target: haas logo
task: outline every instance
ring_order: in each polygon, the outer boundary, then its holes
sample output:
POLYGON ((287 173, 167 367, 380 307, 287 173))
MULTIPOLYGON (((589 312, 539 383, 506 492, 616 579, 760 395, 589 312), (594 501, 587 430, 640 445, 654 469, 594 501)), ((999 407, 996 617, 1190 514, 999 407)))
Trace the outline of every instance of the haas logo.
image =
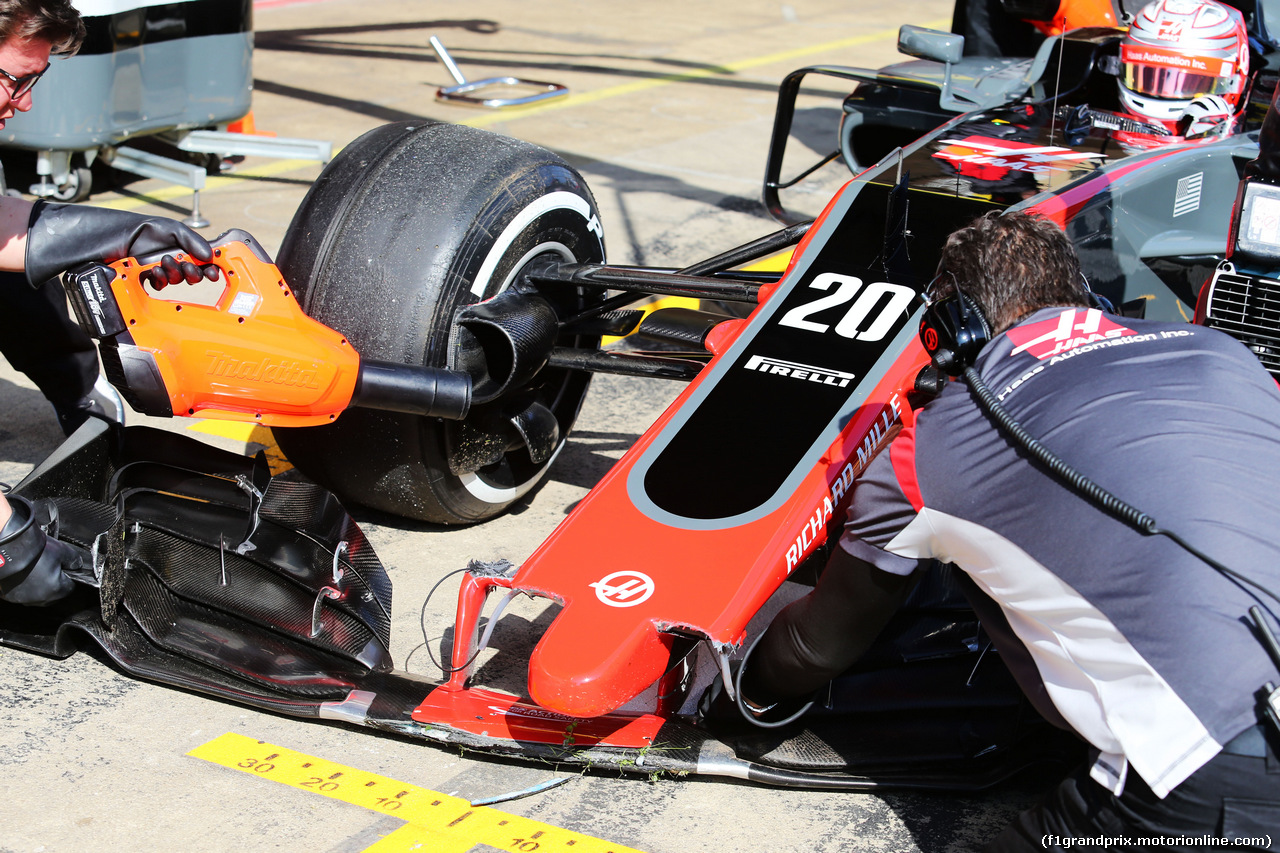
POLYGON ((1077 309, 1065 311, 1055 318, 1020 327, 1011 328, 1007 333, 1009 339, 1015 345, 1010 355, 1016 355, 1025 351, 1042 361, 1051 357, 1087 344, 1137 334, 1131 330, 1110 320, 1099 309, 1077 309))
POLYGON ((604 604, 614 607, 631 607, 642 603, 650 598, 655 590, 655 583, 649 576, 641 572, 626 570, 611 573, 600 580, 589 585, 595 589, 597 598, 604 604))

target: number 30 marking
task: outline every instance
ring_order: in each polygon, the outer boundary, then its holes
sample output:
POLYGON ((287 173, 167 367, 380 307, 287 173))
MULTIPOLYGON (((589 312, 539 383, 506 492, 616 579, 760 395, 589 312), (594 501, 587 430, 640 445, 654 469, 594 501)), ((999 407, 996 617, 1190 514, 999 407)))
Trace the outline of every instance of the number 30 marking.
POLYGON ((824 334, 831 328, 829 324, 817 322, 807 318, 826 309, 854 301, 835 327, 835 332, 842 337, 869 342, 881 341, 889 332, 897 319, 908 307, 915 296, 915 291, 908 287, 885 282, 874 282, 863 288, 862 279, 825 272, 810 283, 809 288, 828 291, 833 283, 837 285, 836 291, 788 311, 780 321, 780 325, 824 334), (887 294, 888 300, 870 322, 866 322, 873 309, 880 305, 887 294))

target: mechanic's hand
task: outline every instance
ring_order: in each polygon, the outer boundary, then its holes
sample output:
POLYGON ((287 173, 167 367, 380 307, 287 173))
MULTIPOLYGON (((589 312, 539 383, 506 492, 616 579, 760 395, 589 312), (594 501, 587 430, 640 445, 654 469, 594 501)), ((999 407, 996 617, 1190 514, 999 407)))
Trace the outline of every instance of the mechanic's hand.
MULTIPOLYGON (((740 733, 753 728, 772 728, 789 724, 806 711, 815 702, 813 697, 787 698, 765 706, 760 704, 744 693, 741 704, 730 698, 720 674, 705 690, 698 703, 695 724, 716 734, 740 733)), ((731 667, 731 677, 737 679, 741 663, 733 663, 731 667)))
MULTIPOLYGON (((773 705, 764 708, 754 707, 749 697, 743 696, 746 714, 737 702, 729 697, 729 692, 725 687, 722 675, 717 675, 714 681, 707 687, 699 701, 696 716, 696 724, 710 731, 723 733, 738 732, 756 725, 755 719, 759 719, 768 711, 772 710, 773 705)), ((731 667, 731 677, 736 678, 740 664, 734 663, 731 667)))
MULTIPOLYGON (((212 262, 213 251, 209 243, 199 234, 175 220, 80 204, 60 204, 39 200, 33 207, 28 226, 25 267, 29 282, 35 287, 71 268, 89 261, 113 262, 126 257, 146 257, 177 249, 199 261, 212 262)), ((208 275, 207 268, 188 262, 179 263, 170 256, 168 265, 162 262, 164 283, 169 284, 184 280, 193 283, 208 275)))
POLYGON ((196 284, 206 278, 211 281, 218 280, 220 271, 218 266, 214 264, 198 265, 188 260, 180 260, 166 253, 162 258, 159 265, 141 273, 139 279, 144 285, 149 284, 158 291, 170 284, 178 284, 185 280, 189 284, 196 284))
POLYGON ((39 516, 48 514, 22 497, 8 496, 12 515, 0 531, 0 599, 19 604, 41 606, 50 604, 71 594, 76 585, 67 572, 78 573, 83 572, 86 555, 81 549, 48 536, 39 524, 39 516))

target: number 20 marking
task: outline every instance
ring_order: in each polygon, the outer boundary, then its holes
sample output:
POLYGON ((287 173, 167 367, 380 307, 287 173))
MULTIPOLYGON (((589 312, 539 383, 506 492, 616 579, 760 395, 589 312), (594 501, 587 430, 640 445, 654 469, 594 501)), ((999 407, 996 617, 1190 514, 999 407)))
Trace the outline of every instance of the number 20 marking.
POLYGON ((824 272, 809 284, 810 288, 826 291, 834 284, 838 285, 835 291, 791 310, 779 321, 780 325, 824 334, 831 328, 829 324, 816 322, 808 318, 824 310, 853 301, 842 319, 835 325, 835 332, 842 337, 869 342, 881 341, 889 332, 900 314, 906 311, 915 296, 915 291, 908 287, 885 282, 874 282, 863 288, 862 279, 824 272), (889 299, 870 323, 863 327, 872 311, 887 294, 889 299))

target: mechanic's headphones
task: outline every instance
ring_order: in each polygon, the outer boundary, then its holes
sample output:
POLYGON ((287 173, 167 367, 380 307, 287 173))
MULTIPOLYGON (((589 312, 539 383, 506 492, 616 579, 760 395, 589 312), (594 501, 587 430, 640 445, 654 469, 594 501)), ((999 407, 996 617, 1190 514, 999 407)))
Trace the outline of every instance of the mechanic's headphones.
MULTIPOLYGON (((950 376, 960 376, 966 367, 973 364, 982 348, 992 337, 990 327, 979 306, 959 288, 958 282, 951 294, 937 301, 929 297, 920 326, 920 339, 934 366, 950 376)), ((934 287, 932 282, 926 293, 931 293, 934 287)))
MULTIPOLYGON (((920 327, 920 339, 934 366, 950 376, 960 376, 966 367, 974 364, 980 351, 992 337, 990 326, 979 305, 962 291, 957 283, 950 295, 935 301, 930 296, 938 279, 946 272, 940 272, 926 290, 927 305, 920 327)), ((1110 300, 1092 290, 1086 277, 1081 272, 1081 280, 1086 293, 1089 306, 1113 315, 1118 313, 1110 300)))

